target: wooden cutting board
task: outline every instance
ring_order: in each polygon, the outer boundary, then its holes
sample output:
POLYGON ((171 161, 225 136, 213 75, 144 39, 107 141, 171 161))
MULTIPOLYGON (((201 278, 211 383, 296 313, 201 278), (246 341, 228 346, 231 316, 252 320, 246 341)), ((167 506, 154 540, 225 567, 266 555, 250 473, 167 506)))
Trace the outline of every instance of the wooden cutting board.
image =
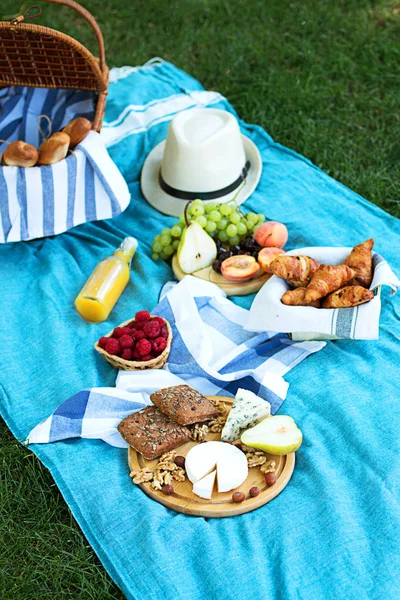
MULTIPOLYGON (((252 279, 241 283, 229 281, 220 274, 216 273, 210 266, 192 273, 192 275, 200 279, 214 283, 224 290, 227 296, 240 296, 247 295, 258 292, 271 275, 264 272, 260 269, 260 273, 252 279)), ((186 275, 179 266, 176 253, 172 259, 172 269, 176 278, 180 281, 186 275)))
MULTIPOLYGON (((148 482, 138 485, 151 498, 169 508, 186 515, 219 518, 243 514, 254 510, 266 504, 282 492, 290 480, 295 464, 295 453, 285 456, 269 456, 268 458, 276 462, 276 483, 270 487, 266 486, 264 476, 258 467, 249 468, 249 474, 245 482, 235 490, 218 494, 215 487, 211 500, 202 499, 192 492, 192 483, 186 478, 184 482, 173 481, 174 493, 168 496, 159 491, 155 491, 148 482), (241 491, 245 493, 245 500, 240 503, 234 503, 232 497, 233 491, 241 491), (258 487, 260 491, 259 495, 254 498, 248 494, 251 487, 258 487)), ((135 471, 145 467, 155 470, 158 460, 148 461, 131 447, 129 446, 128 457, 130 469, 135 471)), ((199 442, 189 441, 177 449, 177 455, 186 456, 189 450, 199 442)), ((233 402, 234 398, 209 396, 210 398, 224 402, 228 413, 233 402)), ((209 433, 205 441, 220 441, 220 434, 209 433)))

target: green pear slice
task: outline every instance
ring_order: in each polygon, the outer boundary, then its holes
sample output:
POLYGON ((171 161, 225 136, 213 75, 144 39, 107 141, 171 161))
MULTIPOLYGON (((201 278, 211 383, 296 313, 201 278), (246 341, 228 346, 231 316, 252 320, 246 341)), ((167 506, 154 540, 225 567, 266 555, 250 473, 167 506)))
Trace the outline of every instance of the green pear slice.
POLYGON ((217 248, 215 243, 211 236, 209 236, 197 222, 194 222, 184 230, 177 250, 177 257, 180 268, 186 273, 189 274, 206 267, 210 266, 216 258, 217 254, 217 248))
POLYGON ((300 446, 302 442, 302 433, 292 418, 284 415, 280 415, 267 418, 257 425, 243 433, 241 437, 241 442, 247 446, 257 448, 274 455, 286 455, 296 451, 300 446))

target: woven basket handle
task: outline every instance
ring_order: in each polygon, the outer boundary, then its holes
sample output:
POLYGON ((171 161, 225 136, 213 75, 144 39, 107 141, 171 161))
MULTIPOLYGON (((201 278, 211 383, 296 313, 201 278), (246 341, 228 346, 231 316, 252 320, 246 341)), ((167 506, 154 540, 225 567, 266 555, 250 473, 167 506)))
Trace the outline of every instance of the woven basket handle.
POLYGON ((107 68, 105 60, 105 52, 103 36, 101 30, 92 14, 78 3, 73 0, 42 0, 42 1, 51 3, 55 3, 65 5, 73 9, 81 15, 91 26, 95 33, 98 45, 99 59, 99 65, 103 75, 107 75, 107 68))

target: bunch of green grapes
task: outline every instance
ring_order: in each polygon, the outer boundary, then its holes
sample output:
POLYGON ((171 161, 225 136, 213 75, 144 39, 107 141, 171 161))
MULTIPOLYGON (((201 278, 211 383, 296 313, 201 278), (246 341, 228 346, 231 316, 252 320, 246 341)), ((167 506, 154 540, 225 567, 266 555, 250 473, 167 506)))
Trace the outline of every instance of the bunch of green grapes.
MULTIPOLYGON (((194 200, 187 208, 187 217, 190 222, 196 221, 210 236, 219 241, 226 247, 235 246, 239 244, 241 240, 250 235, 265 221, 265 215, 252 212, 246 214, 240 210, 237 204, 233 202, 218 204, 213 202, 205 203, 200 200, 194 200)), ((152 246, 152 257, 154 261, 160 258, 166 260, 177 250, 182 233, 186 226, 185 214, 182 214, 179 219, 171 228, 167 228, 154 238, 152 246)))

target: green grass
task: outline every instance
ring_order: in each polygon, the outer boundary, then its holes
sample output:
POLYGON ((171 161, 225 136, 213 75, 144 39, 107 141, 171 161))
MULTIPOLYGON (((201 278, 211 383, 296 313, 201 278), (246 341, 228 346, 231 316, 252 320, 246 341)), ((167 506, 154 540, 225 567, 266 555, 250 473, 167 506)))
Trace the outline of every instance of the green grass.
MULTIPOLYGON (((161 56, 191 73, 209 89, 216 89, 226 96, 245 120, 262 125, 278 141, 305 155, 331 175, 395 216, 400 216, 400 180, 399 176, 400 144, 399 84, 400 78, 400 2, 355 0, 183 0, 178 1, 156 0, 86 0, 85 5, 97 18, 105 37, 108 65, 113 66, 141 64, 153 56, 161 56)), ((124 597, 110 580, 81 533, 48 473, 30 453, 18 446, 4 426, 0 430, 2 445, 2 462, 0 488, 0 596, 6 599, 118 599, 124 597)), ((44 5, 43 23, 70 33, 92 49, 93 39, 87 26, 68 9, 44 5)), ((3 16, 15 14, 19 4, 14 0, 2 0, 0 12, 3 16)))

